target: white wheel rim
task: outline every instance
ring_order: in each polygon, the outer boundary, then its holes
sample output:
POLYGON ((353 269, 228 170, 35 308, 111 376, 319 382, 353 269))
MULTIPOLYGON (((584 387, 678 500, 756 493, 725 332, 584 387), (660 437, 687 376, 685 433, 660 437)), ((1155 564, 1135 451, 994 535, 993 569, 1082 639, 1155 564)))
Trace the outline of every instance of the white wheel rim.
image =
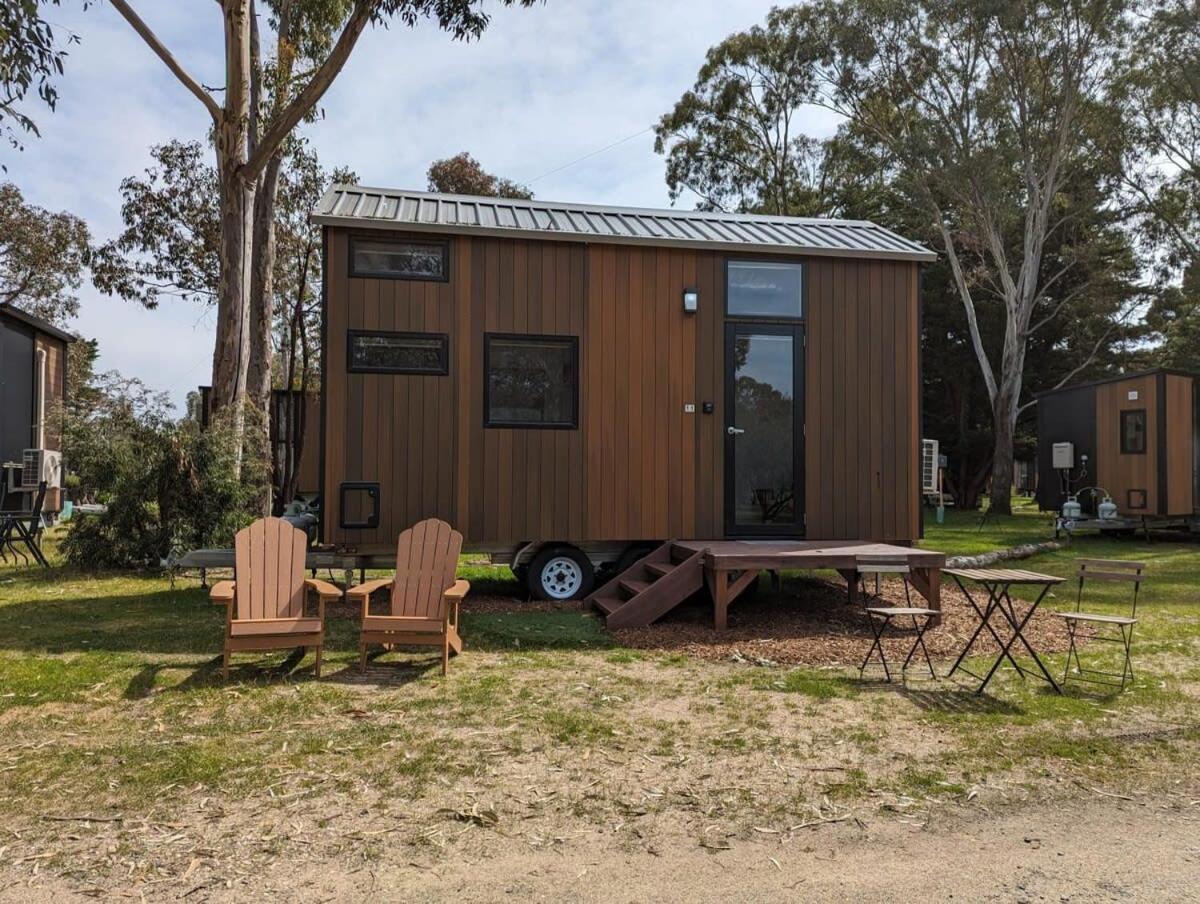
POLYGON ((564 556, 560 556, 549 560, 543 568, 540 577, 542 587, 548 596, 553 599, 569 599, 578 592, 583 582, 583 574, 581 566, 571 558, 564 556))

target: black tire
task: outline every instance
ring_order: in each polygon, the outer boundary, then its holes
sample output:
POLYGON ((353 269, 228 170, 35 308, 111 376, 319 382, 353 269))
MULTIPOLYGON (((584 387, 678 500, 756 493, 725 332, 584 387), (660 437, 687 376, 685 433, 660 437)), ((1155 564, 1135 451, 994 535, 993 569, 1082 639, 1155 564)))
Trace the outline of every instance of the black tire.
POLYGON ((594 570, 589 558, 576 548, 565 545, 545 546, 533 559, 528 569, 527 585, 532 596, 537 599, 564 601, 582 599, 592 592, 594 585, 594 570))

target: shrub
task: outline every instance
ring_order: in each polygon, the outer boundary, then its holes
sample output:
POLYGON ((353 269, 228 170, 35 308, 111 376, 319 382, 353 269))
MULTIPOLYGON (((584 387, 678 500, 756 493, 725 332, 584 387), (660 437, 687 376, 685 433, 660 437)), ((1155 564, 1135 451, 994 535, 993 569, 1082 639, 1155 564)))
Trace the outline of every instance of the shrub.
POLYGON ((171 421, 164 398, 146 392, 140 383, 110 377, 100 404, 87 413, 70 413, 65 417, 64 451, 79 484, 79 497, 106 505, 103 514, 75 518, 61 548, 71 564, 88 569, 137 567, 158 564, 161 560, 190 548, 231 545, 235 531, 252 519, 256 500, 261 499, 265 473, 261 455, 251 448, 244 449, 240 479, 237 475, 238 449, 233 429, 219 421, 202 430, 195 420, 171 421))

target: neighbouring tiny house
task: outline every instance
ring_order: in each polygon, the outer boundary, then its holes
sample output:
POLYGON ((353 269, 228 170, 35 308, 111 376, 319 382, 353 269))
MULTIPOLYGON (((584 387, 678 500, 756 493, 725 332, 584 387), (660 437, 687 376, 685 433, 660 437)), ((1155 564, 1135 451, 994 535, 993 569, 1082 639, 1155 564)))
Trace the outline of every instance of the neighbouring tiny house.
POLYGON ((54 515, 62 510, 63 496, 62 486, 61 427, 58 410, 65 398, 68 348, 76 338, 46 321, 7 304, 0 304, 0 464, 4 484, 0 490, 5 510, 29 509, 41 481, 48 483, 43 511, 54 515))
POLYGON ((1105 495, 1110 496, 1120 519, 1194 519, 1200 494, 1200 421, 1196 376, 1187 372, 1157 369, 1068 387, 1038 395, 1038 503, 1042 510, 1061 511, 1069 496, 1076 496, 1085 513, 1094 513, 1105 495))
POLYGON ((934 258, 926 248, 869 222, 609 207, 334 186, 312 216, 323 227, 325 264, 321 419, 322 541, 349 553, 390 555, 401 529, 430 516, 448 520, 465 535, 466 547, 504 557, 539 595, 586 595, 593 569, 669 539, 725 538, 914 541, 921 533, 920 426, 920 263, 934 258), (581 571, 580 580, 548 586, 555 563, 581 571))

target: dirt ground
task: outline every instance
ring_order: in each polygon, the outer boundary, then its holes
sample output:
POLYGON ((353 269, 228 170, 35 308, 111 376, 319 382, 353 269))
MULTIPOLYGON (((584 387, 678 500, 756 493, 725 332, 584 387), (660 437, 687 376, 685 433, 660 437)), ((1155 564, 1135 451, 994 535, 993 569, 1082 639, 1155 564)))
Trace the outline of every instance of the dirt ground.
MULTIPOLYGON (((731 607, 729 629, 719 633, 711 627, 711 604, 704 599, 684 606, 649 627, 614 631, 621 644, 640 649, 681 653, 705 660, 743 659, 785 665, 859 665, 873 638, 863 606, 848 606, 845 585, 817 579, 790 579, 785 595, 771 593, 764 579, 758 593, 736 600, 731 607)), ((947 584, 942 591, 942 624, 927 631, 924 640, 932 658, 953 661, 979 624, 978 616, 958 588, 947 584)), ((1038 651, 1055 652, 1067 649, 1067 636, 1063 621, 1050 613, 1071 603, 1048 594, 1023 631, 1028 640, 1038 651)), ((893 663, 901 661, 916 638, 910 620, 897 619, 885 635, 885 653, 893 663)), ((882 582, 878 595, 870 584, 871 599, 890 606, 924 606, 924 600, 913 590, 906 599, 902 582, 891 580, 882 582)), ((985 632, 976 642, 972 652, 978 654, 999 649, 985 632)), ((979 606, 986 604, 986 591, 971 589, 979 606)), ((1026 604, 1018 603, 1018 615, 1024 614, 1026 604)))
POLYGON ((918 823, 888 815, 818 824, 779 836, 763 835, 717 848, 704 847, 669 821, 647 828, 657 839, 653 849, 631 850, 612 835, 589 833, 557 846, 540 850, 496 836, 454 858, 438 861, 400 849, 367 861, 352 856, 335 863, 304 856, 280 860, 267 870, 228 884, 191 884, 187 875, 174 882, 89 892, 59 879, 26 878, 0 889, 0 902, 59 902, 108 896, 150 900, 178 899, 223 902, 294 900, 498 901, 502 900, 615 902, 719 900, 733 902, 773 900, 844 901, 950 900, 1035 902, 1195 900, 1200 888, 1200 801, 1183 795, 1134 797, 1129 800, 1092 794, 1050 802, 1029 803, 993 812, 986 807, 946 806, 918 823))

